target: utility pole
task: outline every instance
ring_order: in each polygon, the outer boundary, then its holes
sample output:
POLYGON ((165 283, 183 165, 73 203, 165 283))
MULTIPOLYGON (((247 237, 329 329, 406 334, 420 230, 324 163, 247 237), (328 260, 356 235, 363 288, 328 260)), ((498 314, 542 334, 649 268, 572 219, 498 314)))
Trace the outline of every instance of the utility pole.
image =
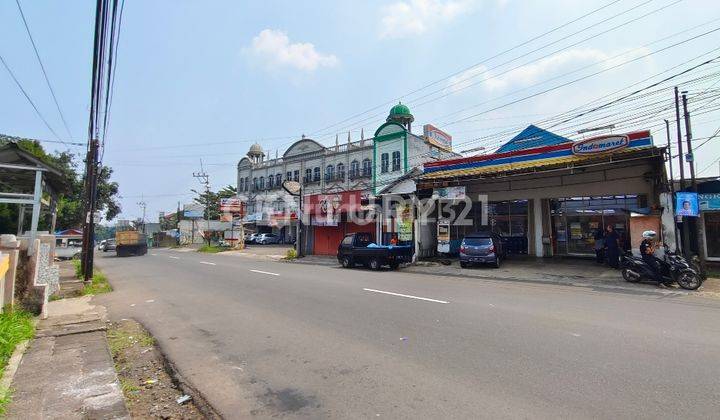
POLYGON ((142 233, 146 233, 145 223, 146 211, 146 204, 141 195, 141 201, 136 203, 136 204, 142 208, 142 233))
MULTIPOLYGON (((684 165, 684 161, 681 126, 680 117, 680 109, 679 90, 677 86, 674 89, 675 100, 676 122, 677 133, 678 153, 680 173, 680 188, 681 192, 685 188, 684 165)), ((684 255, 688 260, 690 257, 690 233, 688 225, 688 216, 682 216, 682 250, 684 255)))
POLYGON ((194 172, 192 176, 198 179, 202 185, 203 183, 205 187, 206 197, 206 206, 205 215, 207 223, 207 227, 206 234, 208 247, 211 243, 210 232, 210 216, 209 212, 210 208, 210 190, 209 175, 203 170, 202 159, 200 160, 201 168, 200 172, 194 172))
MULTIPOLYGON (((672 210, 672 203, 674 199, 674 188, 673 159, 671 147, 671 142, 670 125, 669 120, 665 119, 667 142, 667 147, 669 166, 669 170, 670 178, 669 187, 671 208, 672 210)), ((672 214, 673 222, 673 230, 675 245, 675 252, 677 252, 680 247, 678 246, 680 242, 678 237, 677 224, 675 221, 675 216, 676 215, 672 214)))
MULTIPOLYGON (((697 193, 697 183, 695 175, 695 170, 692 143, 692 133, 690 115, 687 106, 687 92, 683 90, 682 95, 683 108, 686 130, 686 138, 688 154, 686 159, 689 163, 691 180, 691 188, 694 193, 697 193)), ((704 276, 706 259, 704 237, 704 219, 698 208, 698 215, 695 221, 695 230, 697 254, 699 258, 701 275, 704 276)))
POLYGON ((176 243, 178 246, 180 243, 180 232, 179 228, 180 216, 180 202, 179 200, 177 204, 176 221, 176 228, 177 232, 176 243))
POLYGON ((84 211, 85 217, 83 223, 83 238, 81 256, 81 268, 84 282, 89 283, 93 276, 93 264, 94 260, 93 256, 94 222, 94 217, 96 206, 96 193, 98 165, 97 161, 98 157, 99 141, 93 138, 89 143, 85 161, 86 165, 85 171, 84 190, 84 211))

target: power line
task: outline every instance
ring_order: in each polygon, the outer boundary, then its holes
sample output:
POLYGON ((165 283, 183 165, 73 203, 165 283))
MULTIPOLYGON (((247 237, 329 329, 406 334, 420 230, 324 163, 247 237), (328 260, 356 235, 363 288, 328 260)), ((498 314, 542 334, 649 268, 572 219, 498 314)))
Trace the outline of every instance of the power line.
POLYGON ((31 43, 45 80, 64 126, 71 140, 73 137, 70 130, 60 106, 55 93, 44 66, 37 47, 24 14, 19 0, 15 0, 22 20, 31 43))
POLYGON ((4 58, 0 54, 0 61, 3 65, 22 93, 33 108, 35 112, 45 125, 56 138, 59 142, 65 143, 58 135, 55 131, 50 125, 29 96, 24 88, 6 62, 4 58))

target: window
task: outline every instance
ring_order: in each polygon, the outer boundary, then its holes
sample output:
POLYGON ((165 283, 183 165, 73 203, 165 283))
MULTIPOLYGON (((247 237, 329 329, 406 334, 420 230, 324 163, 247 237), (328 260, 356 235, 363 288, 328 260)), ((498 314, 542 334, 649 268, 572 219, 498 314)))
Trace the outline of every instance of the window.
POLYGON ((389 171, 389 157, 388 153, 383 153, 381 156, 381 173, 385 173, 389 171))
POLYGON ((318 182, 320 181, 320 169, 319 167, 315 167, 313 170, 313 181, 318 182))
POLYGON ((254 178, 253 179, 253 190, 257 190, 258 188, 258 178, 256 177, 254 178))
POLYGON ((268 189, 272 189, 274 185, 274 178, 271 174, 269 177, 268 175, 268 189))
POLYGON ((239 191, 243 191, 244 189, 244 178, 240 178, 239 183, 238 191, 239 189, 239 191))
POLYGON ((286 174, 286 180, 292 180, 292 172, 290 171, 289 170, 286 174))
POLYGON ((358 161, 357 160, 353 160, 350 165, 349 177, 352 179, 358 177, 360 174, 360 166, 358 161))
POLYGON ((282 182, 282 176, 279 172, 277 175, 276 173, 276 184, 278 187, 281 186, 282 182))
POLYGON ((247 177, 245 179, 245 191, 248 191, 250 188, 250 179, 251 178, 247 177))
POLYGON ((295 170, 293 173, 293 180, 297 182, 299 182, 299 176, 300 172, 299 170, 295 170))
POLYGON ((328 182, 328 181, 332 181, 334 177, 335 169, 333 165, 329 165, 326 167, 325 174, 325 181, 328 182))
POLYGON ((312 170, 311 168, 307 168, 305 171, 305 173, 304 182, 307 183, 312 182, 312 170))
POLYGON ((259 179, 259 189, 261 190, 265 188, 265 178, 261 176, 259 179))
POLYGON ((349 235, 345 237, 342 242, 343 245, 352 245, 353 236, 351 235, 349 235))
POLYGON ((401 167, 400 158, 400 151, 396 151, 392 153, 392 171, 399 171, 401 167))
POLYGON ((363 160, 362 165, 362 176, 366 177, 370 177, 372 174, 372 164, 371 160, 367 158, 363 160))
POLYGON ((346 179, 345 178, 345 168, 343 163, 338 163, 336 169, 337 179, 342 180, 346 179))

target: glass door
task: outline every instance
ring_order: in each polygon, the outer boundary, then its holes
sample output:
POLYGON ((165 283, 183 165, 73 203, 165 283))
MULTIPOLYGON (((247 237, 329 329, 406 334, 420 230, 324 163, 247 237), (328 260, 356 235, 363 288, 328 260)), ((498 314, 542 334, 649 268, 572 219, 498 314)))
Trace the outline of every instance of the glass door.
POLYGON ((567 253, 579 255, 594 255, 595 252, 594 247, 595 242, 594 237, 596 230, 602 228, 603 224, 602 215, 589 210, 580 214, 569 214, 566 216, 567 236, 567 253))

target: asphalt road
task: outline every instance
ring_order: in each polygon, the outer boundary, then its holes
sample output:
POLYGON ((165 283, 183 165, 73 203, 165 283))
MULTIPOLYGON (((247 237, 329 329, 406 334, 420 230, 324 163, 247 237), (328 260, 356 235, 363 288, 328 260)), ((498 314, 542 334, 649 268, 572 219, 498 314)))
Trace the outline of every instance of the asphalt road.
POLYGON ((255 260, 245 257, 154 249, 144 257, 118 258, 105 254, 95 260, 111 280, 115 292, 97 298, 115 318, 132 317, 145 324, 180 371, 227 418, 377 418, 404 419, 433 418, 717 418, 720 414, 720 300, 624 291, 595 291, 574 287, 406 274, 255 260))

